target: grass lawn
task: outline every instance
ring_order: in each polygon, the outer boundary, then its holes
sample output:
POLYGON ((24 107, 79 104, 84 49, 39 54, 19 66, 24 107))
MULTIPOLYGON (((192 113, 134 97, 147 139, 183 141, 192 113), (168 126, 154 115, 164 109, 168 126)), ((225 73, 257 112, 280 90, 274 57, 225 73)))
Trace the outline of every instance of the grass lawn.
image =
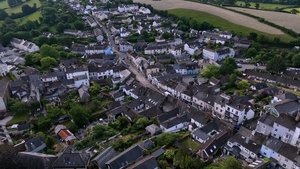
POLYGON ((192 139, 193 138, 188 137, 187 139, 183 140, 182 144, 185 149, 191 149, 192 151, 196 151, 201 147, 200 143, 197 142, 192 139))
MULTIPOLYGON (((291 5, 284 5, 280 4, 268 3, 259 3, 260 6, 259 9, 268 10, 274 10, 278 8, 285 8, 293 6, 291 5)), ((235 3, 237 6, 241 6, 241 7, 245 6, 245 1, 238 1, 235 3)), ((255 8, 255 4, 257 3, 254 2, 249 2, 250 4, 250 8, 255 8)))
POLYGON ((250 32, 254 32, 258 34, 259 35, 263 35, 272 39, 276 37, 280 38, 283 42, 288 42, 294 39, 290 36, 286 34, 282 35, 274 35, 258 31, 254 29, 232 23, 220 17, 204 12, 187 9, 173 9, 168 11, 171 14, 181 17, 185 17, 192 18, 200 22, 207 22, 222 30, 225 30, 233 32, 237 34, 240 34, 244 36, 248 36, 250 32))
POLYGON ((8 0, 4 0, 0 2, 0 9, 4 9, 9 8, 7 1, 8 0))
POLYGON ((17 115, 13 116, 13 118, 9 121, 7 125, 10 125, 19 123, 28 121, 29 117, 29 114, 27 113, 25 113, 21 115, 17 115))
POLYGON ((41 5, 41 4, 39 0, 30 0, 24 3, 12 8, 9 7, 7 3, 7 0, 4 1, 0 2, 0 7, 1 9, 5 9, 5 10, 9 15, 13 13, 18 13, 22 11, 22 6, 25 4, 29 4, 27 5, 32 6, 36 3, 38 9, 41 5))
POLYGON ((28 21, 37 21, 35 20, 39 21, 39 18, 42 17, 41 12, 40 10, 37 11, 31 14, 21 18, 15 19, 15 21, 21 25, 26 23, 28 21))

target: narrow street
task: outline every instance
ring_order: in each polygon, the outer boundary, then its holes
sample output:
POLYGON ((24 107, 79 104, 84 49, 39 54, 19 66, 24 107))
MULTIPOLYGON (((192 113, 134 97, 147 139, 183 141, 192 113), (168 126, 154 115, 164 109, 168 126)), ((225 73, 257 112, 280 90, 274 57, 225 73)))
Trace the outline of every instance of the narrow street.
POLYGON ((127 58, 127 54, 122 52, 118 51, 118 47, 115 45, 113 37, 111 33, 106 27, 107 26, 102 25, 98 20, 98 19, 92 16, 96 22, 102 30, 106 35, 108 39, 109 43, 109 44, 112 48, 113 52, 115 53, 118 58, 119 61, 123 61, 126 65, 129 65, 128 68, 134 75, 135 73, 136 78, 144 87, 149 88, 162 94, 164 93, 159 90, 152 84, 147 80, 143 73, 138 70, 127 58))

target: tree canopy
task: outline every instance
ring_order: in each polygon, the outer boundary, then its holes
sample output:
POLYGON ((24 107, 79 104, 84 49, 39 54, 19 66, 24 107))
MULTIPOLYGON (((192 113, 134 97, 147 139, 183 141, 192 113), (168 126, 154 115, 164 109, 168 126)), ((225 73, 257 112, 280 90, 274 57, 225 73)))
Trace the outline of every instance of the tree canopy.
POLYGON ((266 69, 271 72, 278 73, 282 72, 286 70, 286 65, 285 61, 283 57, 279 55, 274 56, 271 60, 270 60, 267 62, 266 69))

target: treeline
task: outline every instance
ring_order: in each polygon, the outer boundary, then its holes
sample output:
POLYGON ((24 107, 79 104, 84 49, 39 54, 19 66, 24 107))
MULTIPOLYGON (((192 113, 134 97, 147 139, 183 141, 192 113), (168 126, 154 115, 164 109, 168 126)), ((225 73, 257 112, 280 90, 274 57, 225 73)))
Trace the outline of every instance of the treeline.
POLYGON ((273 23, 268 21, 269 20, 266 20, 263 18, 247 13, 235 10, 234 9, 224 8, 225 9, 244 15, 257 19, 258 21, 266 24, 276 28, 279 29, 285 33, 294 37, 296 37, 300 36, 299 34, 292 30, 279 25, 273 23))
POLYGON ((280 4, 295 5, 300 5, 300 1, 298 0, 245 0, 245 2, 249 2, 264 3, 269 3, 280 4))
POLYGON ((14 7, 19 5, 23 3, 23 1, 21 0, 7 0, 8 6, 10 7, 14 7))
POLYGON ((159 15, 163 17, 168 17, 172 19, 173 20, 177 21, 178 27, 179 30, 184 31, 184 32, 189 30, 190 28, 201 31, 204 30, 211 30, 215 28, 215 26, 207 22, 200 22, 195 19, 187 17, 179 17, 175 15, 171 14, 170 14, 166 11, 157 10, 155 9, 150 5, 142 4, 138 3, 138 5, 143 6, 149 9, 154 13, 159 15))
POLYGON ((2 23, 0 27, 0 42, 5 46, 9 45, 10 42, 13 37, 24 39, 35 42, 36 44, 40 46, 43 44, 47 44, 52 45, 56 44, 58 45, 70 47, 72 44, 72 42, 86 44, 96 41, 94 39, 80 38, 69 36, 64 35, 47 37, 41 34, 44 32, 50 32, 53 34, 64 32, 63 31, 68 28, 81 30, 84 29, 84 24, 80 16, 77 16, 75 12, 71 12, 66 10, 67 6, 60 4, 51 2, 43 1, 42 4, 41 11, 42 17, 37 21, 28 21, 24 24, 20 25, 10 18, 6 18, 2 23))

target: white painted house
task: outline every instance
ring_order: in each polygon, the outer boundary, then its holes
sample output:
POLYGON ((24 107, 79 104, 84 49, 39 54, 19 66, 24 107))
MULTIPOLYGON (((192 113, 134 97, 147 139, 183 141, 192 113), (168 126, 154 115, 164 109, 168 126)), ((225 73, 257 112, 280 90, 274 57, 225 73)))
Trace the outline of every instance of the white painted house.
POLYGON ((265 157, 274 159, 273 161, 280 165, 282 167, 286 169, 300 169, 300 156, 298 153, 298 152, 297 148, 285 143, 280 140, 273 137, 270 137, 262 146, 260 152, 260 154, 264 156, 265 157))
POLYGON ((26 40, 22 39, 13 38, 11 42, 11 45, 16 48, 20 50, 21 50, 32 53, 33 52, 39 51, 39 47, 35 44, 26 40))
POLYGON ((203 49, 203 58, 206 59, 210 59, 208 60, 213 61, 215 62, 220 61, 226 58, 227 57, 233 57, 235 56, 235 52, 234 49, 230 48, 225 48, 214 50, 206 48, 207 49, 203 49))

